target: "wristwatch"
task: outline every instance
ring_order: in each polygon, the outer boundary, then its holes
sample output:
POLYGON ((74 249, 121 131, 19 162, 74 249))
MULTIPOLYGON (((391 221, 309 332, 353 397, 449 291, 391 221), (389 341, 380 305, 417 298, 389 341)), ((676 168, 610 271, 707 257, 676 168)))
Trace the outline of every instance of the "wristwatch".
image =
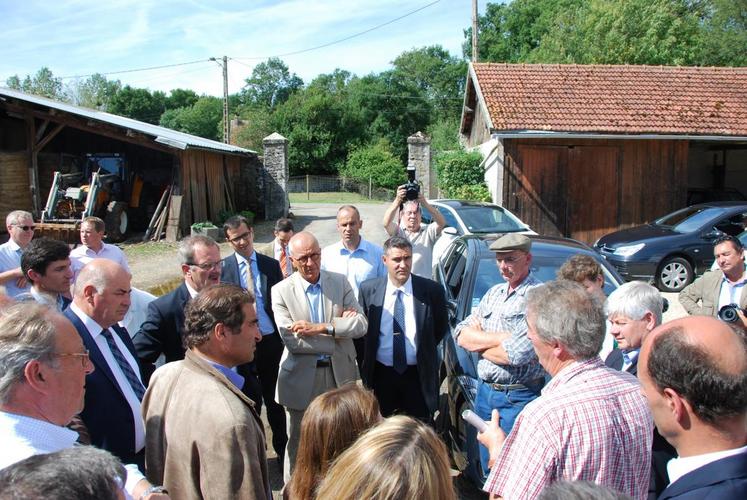
POLYGON ((335 331, 334 326, 332 323, 328 323, 326 327, 326 333, 329 335, 333 336, 335 335, 335 331))

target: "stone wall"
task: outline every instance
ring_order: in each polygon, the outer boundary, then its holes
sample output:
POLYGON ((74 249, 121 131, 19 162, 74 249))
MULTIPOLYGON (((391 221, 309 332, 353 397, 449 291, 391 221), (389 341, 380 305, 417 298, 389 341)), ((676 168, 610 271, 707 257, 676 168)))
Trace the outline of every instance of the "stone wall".
POLYGON ((417 132, 407 139, 408 147, 408 164, 414 164, 416 169, 416 180, 420 182, 422 187, 423 193, 426 198, 435 198, 438 196, 437 183, 437 176, 432 161, 430 143, 431 145, 431 138, 421 132, 417 132))
POLYGON ((264 166, 262 180, 262 191, 264 203, 264 214, 266 220, 275 220, 282 217, 287 217, 289 210, 289 202, 286 190, 289 175, 288 158, 288 140, 278 133, 274 133, 263 139, 264 155, 264 166))

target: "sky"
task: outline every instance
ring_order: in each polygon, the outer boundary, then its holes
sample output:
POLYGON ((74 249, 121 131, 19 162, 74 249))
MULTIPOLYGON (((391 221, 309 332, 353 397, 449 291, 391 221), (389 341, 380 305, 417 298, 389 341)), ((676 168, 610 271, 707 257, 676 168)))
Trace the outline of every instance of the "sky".
MULTIPOLYGON (((389 69, 392 60, 404 51, 431 45, 441 45, 453 55, 461 57, 465 30, 471 23, 472 0, 191 0, 0 0, 0 87, 12 75, 27 76, 46 66, 66 84, 76 81, 73 77, 101 73, 124 84, 167 92, 175 88, 189 88, 200 94, 221 96, 223 92, 222 66, 208 58, 228 56, 229 94, 239 91, 255 65, 273 56, 280 56, 289 68, 308 84, 315 76, 341 68, 360 76, 389 69), (107 74, 127 70, 194 62, 199 62, 155 70, 107 74), (350 39, 314 50, 291 54, 346 38, 350 39)), ((478 0, 478 11, 483 14, 487 0, 478 0)))

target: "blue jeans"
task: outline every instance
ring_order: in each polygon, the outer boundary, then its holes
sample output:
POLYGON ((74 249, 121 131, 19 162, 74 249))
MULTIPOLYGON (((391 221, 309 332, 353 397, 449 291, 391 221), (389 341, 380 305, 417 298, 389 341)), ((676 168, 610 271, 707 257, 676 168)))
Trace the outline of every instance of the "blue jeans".
MULTIPOLYGON (((525 406, 539 396, 544 381, 524 389, 519 389, 499 391, 493 389, 488 382, 480 381, 475 402, 475 413, 484 420, 490 421, 493 408, 499 410, 499 427, 508 435, 511 430, 518 415, 525 406)), ((489 469, 488 465, 489 453, 486 447, 479 444, 480 460, 484 475, 488 475, 489 469)))

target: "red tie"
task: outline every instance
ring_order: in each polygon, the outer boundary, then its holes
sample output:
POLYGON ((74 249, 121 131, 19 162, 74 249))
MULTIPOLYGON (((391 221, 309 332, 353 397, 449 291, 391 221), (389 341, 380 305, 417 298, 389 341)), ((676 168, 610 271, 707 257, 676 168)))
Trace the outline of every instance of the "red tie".
POLYGON ((284 278, 288 278, 287 259, 286 247, 285 245, 281 245, 280 265, 284 278))

